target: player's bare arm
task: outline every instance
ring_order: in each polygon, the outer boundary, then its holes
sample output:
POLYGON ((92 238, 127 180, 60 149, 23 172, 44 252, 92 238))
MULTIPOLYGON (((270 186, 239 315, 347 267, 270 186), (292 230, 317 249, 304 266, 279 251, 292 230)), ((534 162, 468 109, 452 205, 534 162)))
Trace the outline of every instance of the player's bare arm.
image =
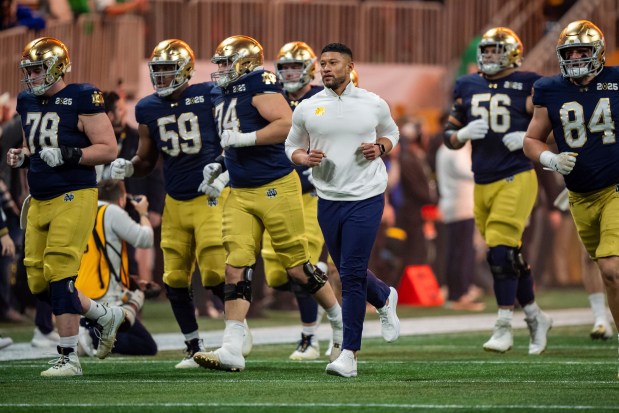
POLYGON ((270 124, 256 132, 256 145, 266 145, 282 143, 285 141, 292 124, 292 112, 289 105, 281 94, 277 93, 266 93, 255 95, 252 99, 252 104, 258 111, 262 117, 270 122, 270 124))
POLYGON ((118 151, 115 135, 110 121, 105 113, 99 113, 90 115, 79 115, 78 122, 78 128, 84 132, 89 138, 91 145, 82 149, 82 156, 79 164, 92 166, 109 163, 115 159, 118 151))
POLYGON ((131 161, 134 167, 134 175, 138 177, 145 176, 152 172, 155 167, 158 160, 159 153, 150 136, 150 133, 147 125, 140 124, 138 128, 139 137, 138 148, 136 154, 131 161))
POLYGON ((552 130, 552 127, 546 107, 539 106, 535 106, 532 119, 529 125, 525 136, 523 149, 526 156, 532 160, 538 163, 541 153, 550 149, 546 141, 552 130))

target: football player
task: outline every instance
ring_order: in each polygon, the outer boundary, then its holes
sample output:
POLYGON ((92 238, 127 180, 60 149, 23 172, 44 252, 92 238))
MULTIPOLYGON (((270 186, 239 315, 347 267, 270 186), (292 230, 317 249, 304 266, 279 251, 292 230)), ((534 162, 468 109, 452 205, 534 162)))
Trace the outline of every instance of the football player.
MULTIPOLYGON (((164 260, 163 282, 176 320, 185 338, 186 357, 177 364, 175 368, 193 368, 198 366, 193 360, 193 355, 204 348, 200 338, 191 289, 191 280, 196 261, 200 271, 202 285, 223 300, 225 253, 222 242, 222 205, 228 194, 227 189, 210 196, 205 196, 202 172, 205 165, 213 163, 222 151, 213 116, 213 106, 210 100, 214 85, 210 82, 189 84, 194 72, 195 54, 186 42, 176 39, 169 39, 161 42, 154 48, 149 63, 150 78, 155 92, 139 101, 135 110, 136 118, 139 124, 139 143, 136 155, 131 160, 117 159, 111 164, 111 177, 117 179, 134 176, 145 176, 153 171, 160 153, 163 157, 166 198, 162 219, 161 244, 164 260)), ((242 323, 246 346, 244 352, 250 352, 251 338, 245 324, 242 323)))
POLYGON ((524 149, 527 156, 547 168, 563 175, 569 194, 569 206, 580 237, 589 255, 599 265, 606 290, 608 304, 615 322, 619 322, 619 253, 617 249, 619 233, 619 199, 618 195, 619 165, 617 161, 619 150, 616 134, 619 120, 619 67, 605 67, 605 42, 603 32, 594 24, 586 19, 569 23, 560 34, 556 50, 562 75, 542 78, 535 83, 533 102, 535 106, 533 118, 527 130, 524 149), (551 152, 546 142, 548 135, 552 132, 559 151, 558 154, 551 152))
POLYGON ((461 149, 469 139, 472 145, 472 167, 474 175, 474 216, 476 225, 489 248, 487 258, 494 279, 494 290, 498 308, 498 317, 491 338, 483 344, 484 350, 504 353, 513 346, 512 322, 515 300, 523 307, 526 322, 530 330, 529 355, 541 354, 547 347, 547 334, 553 324, 551 318, 541 311, 535 300, 531 271, 521 252, 522 234, 536 200, 538 187, 537 178, 532 164, 522 151, 524 134, 533 110, 531 99, 533 82, 540 78, 538 74, 516 70, 522 63, 523 46, 517 35, 508 28, 496 27, 483 34, 477 49, 478 73, 463 76, 456 81, 454 93, 454 102, 445 131, 445 145, 451 149, 461 149))
MULTIPOLYGON (((335 343, 340 344, 342 336, 341 310, 324 273, 312 264, 305 232, 301 186, 298 176, 285 155, 283 144, 291 125, 291 109, 283 96, 276 75, 263 69, 263 50, 258 41, 248 36, 234 35, 219 43, 212 60, 218 67, 218 71, 212 74, 212 79, 218 84, 220 93, 214 96, 216 121, 225 155, 225 166, 229 175, 231 190, 224 207, 223 222, 223 239, 226 252, 225 301, 226 325, 222 347, 212 352, 197 353, 193 359, 205 368, 239 371, 244 369, 245 361, 241 351, 243 332, 243 322, 251 301, 251 276, 264 231, 269 232, 274 250, 291 279, 310 294, 326 309, 333 329, 335 343)), ((214 177, 221 169, 214 169, 214 177)))
POLYGON ((117 147, 112 126, 104 111, 104 104, 101 92, 90 84, 66 83, 63 76, 70 71, 71 63, 68 50, 60 40, 48 36, 30 41, 23 50, 20 61, 25 89, 17 98, 17 110, 20 115, 24 134, 23 148, 8 150, 7 163, 13 168, 28 167, 28 180, 31 196, 24 204, 22 215, 27 216, 24 264, 27 270, 29 289, 42 301, 49 302, 55 315, 60 341, 57 348, 59 355, 50 368, 42 372, 41 376, 71 376, 82 375, 82 369, 76 352, 80 315, 95 321, 102 326, 101 340, 97 353, 98 358, 106 358, 112 349, 117 331, 126 316, 120 307, 108 308, 89 299, 76 288, 74 282, 94 222, 97 209, 97 194, 95 174, 95 165, 109 163, 115 156, 117 147))
MULTIPOLYGON (((291 360, 311 360, 319 358, 319 343, 315 335, 318 323, 318 305, 308 291, 289 278, 285 267, 280 263, 271 243, 269 232, 265 230, 263 238, 261 254, 263 258, 267 285, 278 290, 293 291, 296 297, 300 313, 302 325, 301 339, 298 343, 296 350, 289 356, 291 360)), ((309 98, 320 91, 322 87, 310 84, 315 75, 316 54, 305 42, 296 41, 285 44, 278 53, 275 64, 277 77, 283 88, 283 92, 290 107, 293 111, 302 100, 309 98)), ((317 199, 314 187, 308 178, 308 168, 296 167, 301 182, 304 212, 304 227, 312 263, 319 266, 323 271, 327 272, 326 264, 318 262, 324 242, 317 220, 317 199)))

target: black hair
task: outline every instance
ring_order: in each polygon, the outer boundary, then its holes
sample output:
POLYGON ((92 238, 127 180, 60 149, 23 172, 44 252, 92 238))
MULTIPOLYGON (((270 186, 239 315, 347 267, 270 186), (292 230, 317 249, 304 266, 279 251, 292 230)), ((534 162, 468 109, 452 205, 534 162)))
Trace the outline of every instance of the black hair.
POLYGON ((106 113, 113 112, 116 106, 116 103, 120 100, 120 96, 116 92, 112 91, 105 91, 107 92, 103 92, 104 104, 105 111, 106 113))
POLYGON ((343 54, 349 56, 352 61, 353 59, 353 54, 350 48, 347 46, 341 43, 330 43, 323 47, 321 54, 328 52, 335 52, 343 54))

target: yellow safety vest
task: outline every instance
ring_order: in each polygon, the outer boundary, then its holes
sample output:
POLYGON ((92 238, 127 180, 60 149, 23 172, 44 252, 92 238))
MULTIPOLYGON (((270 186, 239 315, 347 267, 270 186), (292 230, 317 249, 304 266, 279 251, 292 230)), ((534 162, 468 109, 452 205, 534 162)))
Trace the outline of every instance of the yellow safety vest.
POLYGON ((77 279, 75 284, 78 289, 91 299, 96 300, 102 298, 108 291, 111 276, 128 288, 129 284, 128 257, 126 246, 126 242, 122 241, 120 252, 113 248, 113 252, 121 256, 121 263, 120 274, 116 274, 115 270, 110 271, 110 263, 106 246, 107 246, 104 228, 104 213, 108 206, 107 204, 98 207, 98 209, 94 227, 88 241, 87 247, 82 257, 77 279))

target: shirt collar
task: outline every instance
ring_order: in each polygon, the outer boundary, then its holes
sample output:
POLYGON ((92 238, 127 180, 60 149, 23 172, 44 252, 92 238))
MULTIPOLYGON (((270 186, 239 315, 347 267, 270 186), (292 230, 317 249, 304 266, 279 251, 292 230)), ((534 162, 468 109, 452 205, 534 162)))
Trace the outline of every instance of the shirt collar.
MULTIPOLYGON (((350 95, 354 93, 354 89, 356 89, 353 82, 351 81, 350 81, 342 93, 341 97, 342 96, 350 95)), ((329 96, 331 96, 338 97, 338 96, 332 89, 325 87, 324 89, 329 96)))

